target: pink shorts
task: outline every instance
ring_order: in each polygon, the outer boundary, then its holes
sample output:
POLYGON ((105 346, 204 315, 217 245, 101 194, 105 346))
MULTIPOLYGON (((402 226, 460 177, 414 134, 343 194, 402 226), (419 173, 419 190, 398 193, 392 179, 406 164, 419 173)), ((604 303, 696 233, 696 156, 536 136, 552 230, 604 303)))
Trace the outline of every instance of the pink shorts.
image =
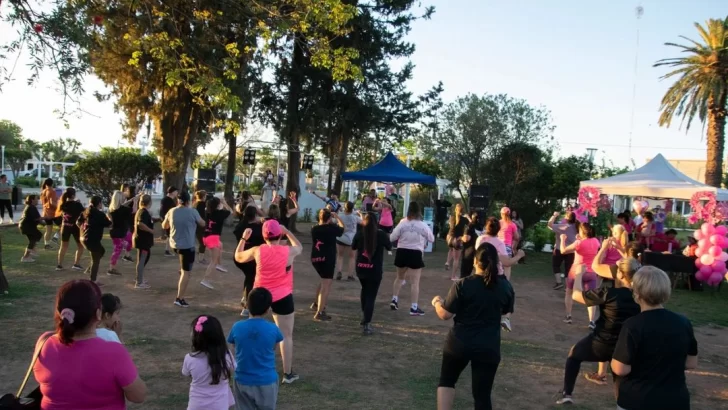
POLYGON ((209 235, 211 236, 204 237, 202 241, 206 248, 213 249, 219 248, 223 246, 222 245, 219 235, 209 235))

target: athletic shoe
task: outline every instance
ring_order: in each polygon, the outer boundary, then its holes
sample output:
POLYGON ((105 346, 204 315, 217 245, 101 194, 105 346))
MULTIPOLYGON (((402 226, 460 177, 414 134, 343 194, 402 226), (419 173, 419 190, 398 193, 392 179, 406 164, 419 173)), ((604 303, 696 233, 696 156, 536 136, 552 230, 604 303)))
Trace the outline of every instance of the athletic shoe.
POLYGON ((107 271, 107 275, 110 276, 121 276, 121 273, 114 269, 110 269, 107 271))
POLYGON ((336 276, 336 280, 341 280, 342 278, 342 273, 343 272, 339 271, 336 276))
POLYGON ((64 269, 62 265, 57 265, 55 269, 56 271, 60 271, 64 270, 64 269))
POLYGON ((391 310, 395 311, 398 310, 398 301, 394 299, 393 299, 390 304, 390 306, 391 310))
POLYGON ((52 242, 55 242, 53 243, 58 244, 59 240, 57 232, 52 238, 52 242))
POLYGON ((512 330, 510 319, 506 317, 505 317, 501 319, 501 327, 508 332, 511 332, 512 330))
POLYGON ((367 323, 363 325, 363 335, 368 336, 373 334, 373 328, 371 324, 369 323, 367 323))
POLYGON ((585 376, 586 380, 599 385, 607 385, 607 376, 606 374, 602 375, 600 375, 596 372, 592 372, 594 373, 586 373, 585 376))
POLYGON ((74 264, 71 269, 79 271, 83 271, 84 269, 81 265, 77 264, 74 264))
POLYGON ((169 250, 165 250, 164 255, 165 256, 170 256, 168 257, 174 256, 169 250))
POLYGON ((181 299, 177 298, 174 303, 176 305, 180 307, 187 308, 189 307, 189 304, 183 299, 181 299))
POLYGON ((54 248, 51 244, 48 244, 44 245, 44 250, 53 250, 54 248))
POLYGON ((562 393, 562 395, 561 399, 557 400, 556 403, 557 404, 563 405, 568 404, 573 404, 574 402, 571 396, 562 393))
POLYGON ((122 259, 124 261, 133 263, 135 261, 129 256, 123 256, 122 259))
POLYGON ((559 290, 564 288, 564 284, 562 283, 555 283, 553 287, 553 290, 559 290))
POLYGON ((333 318, 327 314, 325 313, 327 312, 319 312, 314 316, 314 320, 317 321, 329 321, 333 318))
POLYGON ((151 287, 150 285, 144 282, 143 282, 139 284, 135 284, 134 289, 138 289, 143 290, 150 289, 151 287))
POLYGON ((447 262, 444 266, 446 271, 450 269, 450 266, 447 262))
POLYGON ((354 276, 348 275, 347 277, 347 281, 349 282, 353 282, 357 280, 356 279, 354 276))
POLYGON ((24 263, 31 263, 36 262, 34 261, 36 260, 31 257, 23 257, 22 259, 21 257, 21 262, 24 263))
POLYGON ((591 321, 590 322, 588 326, 589 329, 591 330, 595 330, 596 326, 595 322, 591 321))
POLYGON ((284 375, 281 384, 291 384, 297 380, 299 379, 299 377, 295 372, 291 371, 291 373, 285 374, 284 375))
POLYGON ((568 324, 572 324, 572 319, 571 315, 567 315, 563 321, 564 323, 568 324))
POLYGON ((248 318, 250 316, 249 311, 249 310, 245 308, 241 311, 240 315, 241 317, 248 318))
POLYGON ((425 314, 425 312, 418 307, 419 308, 411 308, 410 311, 410 316, 424 316, 425 314))
POLYGON ((318 309, 318 305, 317 302, 313 302, 310 306, 310 310, 315 311, 319 310, 318 309))
POLYGON ((226 268, 221 265, 216 265, 216 270, 224 273, 226 273, 229 271, 226 268))
POLYGON ((204 265, 209 264, 209 260, 208 262, 203 256, 203 258, 199 260, 199 263, 204 265))
POLYGON ((214 290, 214 288, 212 284, 211 284, 206 280, 202 280, 200 283, 200 285, 209 289, 214 290))

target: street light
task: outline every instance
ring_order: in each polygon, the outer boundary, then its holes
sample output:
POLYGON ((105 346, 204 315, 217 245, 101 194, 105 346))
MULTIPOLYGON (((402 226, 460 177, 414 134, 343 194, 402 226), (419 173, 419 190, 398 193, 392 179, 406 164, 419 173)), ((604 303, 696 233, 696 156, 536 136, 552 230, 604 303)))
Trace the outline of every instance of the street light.
POLYGON ((595 152, 598 150, 595 148, 587 148, 589 163, 589 168, 590 166, 589 173, 589 178, 592 179, 593 177, 594 160, 595 152))

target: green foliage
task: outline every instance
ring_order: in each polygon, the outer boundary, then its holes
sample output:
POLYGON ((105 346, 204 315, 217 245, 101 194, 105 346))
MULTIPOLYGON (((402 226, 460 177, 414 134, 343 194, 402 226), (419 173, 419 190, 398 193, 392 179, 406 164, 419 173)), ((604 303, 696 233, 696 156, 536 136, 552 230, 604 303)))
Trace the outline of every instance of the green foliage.
POLYGON ((551 192, 555 198, 570 199, 576 199, 581 181, 590 179, 590 174, 593 167, 587 156, 572 156, 561 158, 553 163, 551 187, 551 192))
POLYGON ((533 244, 533 250, 536 252, 541 252, 546 244, 554 244, 554 233, 547 227, 545 223, 538 223, 526 229, 525 235, 525 239, 533 244))
POLYGON ((113 191, 119 189, 122 183, 136 184, 150 177, 155 177, 161 173, 159 161, 153 155, 142 155, 138 149, 122 148, 102 148, 98 154, 81 160, 68 170, 66 178, 67 185, 72 186, 84 192, 89 196, 98 195, 108 201, 113 191))
MULTIPOLYGON (((418 172, 438 178, 442 175, 442 170, 438 162, 434 159, 416 158, 410 162, 410 168, 418 172)), ((423 190, 437 190, 437 185, 422 185, 421 188, 423 190)))
POLYGON ((0 145, 4 145, 7 147, 12 147, 17 146, 18 142, 22 140, 22 128, 15 123, 9 120, 0 120, 0 145))
POLYGON ((14 183, 15 185, 29 187, 39 187, 39 183, 35 177, 29 176, 19 176, 15 178, 14 183))
POLYGON ((666 228, 687 229, 693 230, 701 228, 702 222, 691 224, 688 222, 687 218, 675 213, 670 212, 666 214, 664 225, 666 228))
POLYGON ((30 151, 13 147, 14 148, 7 148, 5 151, 5 161, 12 171, 13 175, 16 180, 19 176, 20 172, 24 170, 26 165, 26 162, 32 158, 32 155, 30 151))

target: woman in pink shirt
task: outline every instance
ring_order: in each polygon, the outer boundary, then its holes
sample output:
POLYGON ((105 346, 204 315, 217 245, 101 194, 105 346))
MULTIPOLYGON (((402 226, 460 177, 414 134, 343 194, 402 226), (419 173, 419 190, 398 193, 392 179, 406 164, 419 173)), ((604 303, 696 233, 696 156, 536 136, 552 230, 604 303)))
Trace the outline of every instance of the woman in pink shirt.
POLYGON ((391 204, 391 200, 387 198, 375 200, 373 208, 375 211, 380 213, 379 224, 379 228, 386 233, 391 234, 393 230, 393 208, 391 204))
POLYGON ((126 410, 126 400, 136 403, 143 403, 146 397, 146 386, 139 376, 130 355, 122 344, 107 341, 96 336, 96 327, 101 318, 101 292, 96 284, 88 280, 73 280, 64 284, 57 293, 55 318, 56 330, 54 334, 44 334, 39 340, 36 348, 40 347, 40 353, 33 369, 35 377, 39 384, 43 398, 40 406, 40 410, 126 410))
MULTIPOLYGON (((577 240, 569 246, 566 246, 567 235, 563 234, 560 236, 561 244, 561 253, 575 253, 574 262, 567 276, 565 298, 565 305, 566 315, 564 322, 568 324, 572 324, 573 289, 576 276, 583 271, 583 290, 588 291, 597 287, 597 276, 592 267, 593 262, 599 250, 600 244, 596 238, 594 229, 589 223, 584 223, 579 225, 579 236, 577 240)), ((593 329, 595 325, 596 306, 587 307, 590 322, 589 327, 593 329)))
POLYGON ((302 245, 292 233, 282 226, 274 218, 263 222, 262 233, 265 244, 245 250, 245 242, 251 237, 252 229, 245 230, 235 253, 235 260, 239 263, 245 263, 255 260, 256 264, 256 275, 254 288, 262 287, 271 292, 273 302, 271 306, 274 320, 283 335, 284 339, 280 346, 282 360, 284 371, 283 383, 292 383, 300 377, 292 371, 293 349, 293 341, 292 336, 294 324, 293 278, 292 265, 294 258, 302 253, 302 245), (291 245, 281 244, 281 239, 285 236, 291 245))
POLYGON ((508 252, 508 256, 512 257, 514 256, 513 249, 513 244, 517 243, 520 238, 518 231, 518 226, 511 220, 511 210, 507 207, 502 207, 501 212, 500 229, 497 237, 504 243, 508 252))

